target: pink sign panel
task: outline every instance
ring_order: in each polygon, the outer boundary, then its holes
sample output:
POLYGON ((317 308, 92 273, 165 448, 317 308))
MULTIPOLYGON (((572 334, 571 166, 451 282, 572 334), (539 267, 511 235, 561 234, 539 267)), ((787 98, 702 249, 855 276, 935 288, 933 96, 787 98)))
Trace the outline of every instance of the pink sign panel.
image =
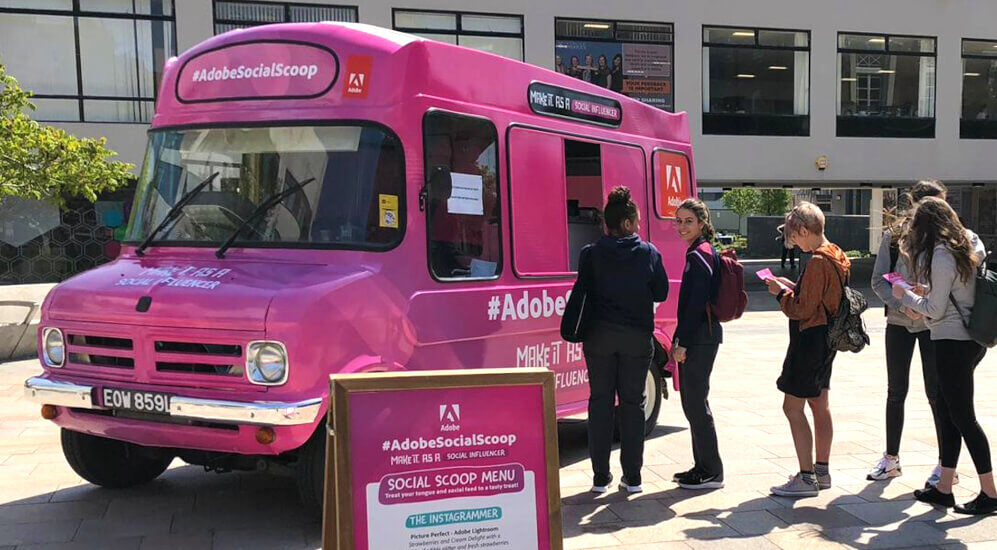
POLYGON ((354 543, 356 549, 439 550, 454 548, 514 548, 518 550, 550 550, 550 545, 542 385, 506 386, 359 392, 349 394, 354 543))
POLYGON ((272 40, 247 42, 229 45, 202 53, 188 60, 180 70, 176 85, 177 100, 184 103, 262 99, 305 99, 318 97, 328 92, 337 80, 339 69, 338 59, 333 51, 319 45, 296 42, 272 40))

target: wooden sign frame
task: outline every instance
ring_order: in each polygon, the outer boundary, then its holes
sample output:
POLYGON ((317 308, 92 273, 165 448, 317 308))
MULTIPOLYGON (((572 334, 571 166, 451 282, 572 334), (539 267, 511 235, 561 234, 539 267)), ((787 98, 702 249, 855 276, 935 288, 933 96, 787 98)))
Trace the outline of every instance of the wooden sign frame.
POLYGON ((555 408, 555 380, 553 371, 541 368, 516 368, 512 369, 486 369, 331 375, 330 380, 330 399, 326 459, 326 472, 323 519, 323 550, 354 550, 353 513, 354 500, 352 478, 349 395, 356 392, 385 392, 426 389, 452 389, 521 386, 540 386, 542 391, 544 449, 546 466, 547 512, 551 550, 563 550, 560 489, 559 484, 559 457, 555 408))

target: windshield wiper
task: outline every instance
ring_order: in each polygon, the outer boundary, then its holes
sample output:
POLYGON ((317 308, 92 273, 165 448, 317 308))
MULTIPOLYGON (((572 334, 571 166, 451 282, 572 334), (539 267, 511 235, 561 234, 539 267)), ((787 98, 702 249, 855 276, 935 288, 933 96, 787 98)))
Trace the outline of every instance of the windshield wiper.
POLYGON ((234 242, 244 229, 259 218, 264 215, 290 195, 316 179, 314 177, 288 187, 281 192, 271 196, 259 205, 243 222, 219 248, 215 254, 218 259, 224 258, 226 250, 231 247, 234 242))
POLYGON ((214 180, 221 172, 216 171, 184 195, 167 213, 163 220, 146 238, 135 251, 137 256, 143 256, 146 248, 151 245, 156 235, 163 230, 166 226, 180 215, 184 206, 185 206, 198 194, 214 180))

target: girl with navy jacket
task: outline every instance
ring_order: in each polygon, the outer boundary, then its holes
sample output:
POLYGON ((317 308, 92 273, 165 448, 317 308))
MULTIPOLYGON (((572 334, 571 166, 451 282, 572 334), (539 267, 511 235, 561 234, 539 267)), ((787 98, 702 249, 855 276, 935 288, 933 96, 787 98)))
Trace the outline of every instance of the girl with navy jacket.
POLYGON ((673 479, 684 489, 714 489, 724 487, 723 466, 719 453, 714 419, 708 403, 709 380, 722 338, 721 324, 711 315, 709 306, 719 289, 719 265, 717 253, 710 243, 715 233, 708 207, 700 200, 688 199, 679 206, 676 215, 676 228, 679 235, 689 246, 687 252, 678 305, 678 323, 673 340, 673 357, 679 365, 680 395, 684 414, 689 422, 693 448, 694 466, 691 470, 675 474, 673 479))

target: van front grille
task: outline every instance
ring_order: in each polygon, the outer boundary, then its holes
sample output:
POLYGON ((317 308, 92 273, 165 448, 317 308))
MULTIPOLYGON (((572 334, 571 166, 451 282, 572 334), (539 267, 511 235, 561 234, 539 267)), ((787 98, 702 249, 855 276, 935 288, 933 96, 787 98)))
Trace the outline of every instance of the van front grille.
POLYGON ((69 357, 70 363, 82 365, 126 369, 134 369, 134 359, 125 357, 120 357, 70 352, 69 357))

